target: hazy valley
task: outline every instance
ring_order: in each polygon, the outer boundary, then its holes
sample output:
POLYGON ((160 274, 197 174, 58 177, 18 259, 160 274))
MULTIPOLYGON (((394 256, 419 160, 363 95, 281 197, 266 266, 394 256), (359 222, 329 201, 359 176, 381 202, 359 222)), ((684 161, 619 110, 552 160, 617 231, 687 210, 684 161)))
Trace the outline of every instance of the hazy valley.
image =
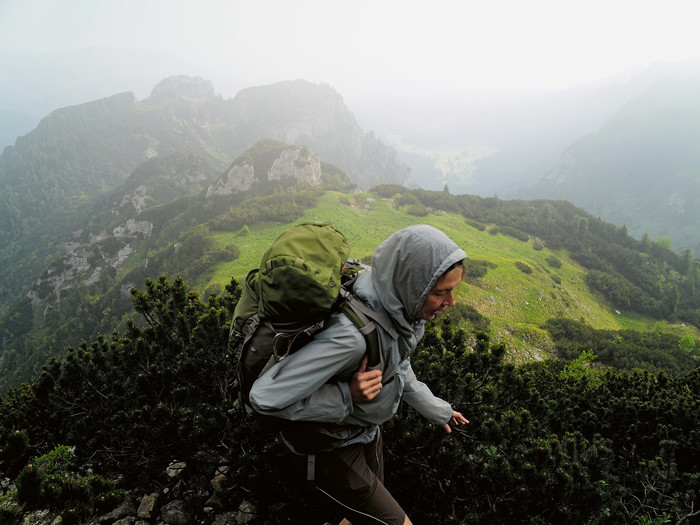
MULTIPOLYGON (((473 414, 473 433, 435 442, 418 462, 397 468, 394 482, 418 475, 449 499, 467 490, 480 495, 473 514, 454 508, 452 521, 467 523, 537 514, 533 503, 562 487, 542 523, 585 518, 610 523, 629 513, 659 466, 641 461, 625 447, 645 433, 639 449, 646 459, 662 455, 670 469, 678 466, 666 440, 673 434, 686 469, 664 489, 676 499, 649 509, 692 517, 697 458, 695 413, 700 313, 700 262, 694 258, 693 201, 695 90, 653 78, 633 88, 579 92, 573 100, 587 100, 589 111, 550 112, 548 123, 532 123, 533 113, 489 124, 484 112, 482 135, 468 113, 433 123, 439 130, 420 139, 408 123, 396 142, 414 153, 408 157, 380 133, 365 132, 334 88, 299 80, 249 88, 226 100, 201 78, 171 77, 159 82, 143 101, 128 92, 56 110, 0 155, 0 337, 0 387, 4 396, 0 416, 0 467, 11 479, 32 479, 24 461, 59 444, 76 445, 83 469, 89 455, 107 476, 123 473, 124 489, 151 487, 173 459, 187 459, 192 478, 168 481, 167 503, 188 502, 186 511, 210 522, 253 498, 263 523, 277 523, 283 513, 264 490, 269 472, 259 470, 261 447, 244 416, 235 411, 232 375, 225 351, 227 324, 238 294, 231 280, 241 281, 273 239, 293 223, 306 220, 330 221, 348 237, 353 256, 368 261, 377 245, 398 227, 427 222, 447 232, 470 255, 467 280, 448 319, 433 325, 414 362, 432 388, 465 404, 473 414), (422 465, 451 460, 443 446, 460 450, 447 489, 422 465), (225 465, 226 476, 203 497, 189 497, 225 465), (507 200, 499 187, 526 192, 529 200, 507 200), (629 218, 629 228, 605 218, 613 212, 629 218), (612 424, 615 407, 628 418, 621 427, 612 424), (487 471, 507 484, 506 491, 488 482, 487 471), (422 172, 433 178, 430 189, 420 189, 422 172), (638 421, 639 402, 650 415, 648 422, 638 421), (530 131, 529 142, 511 142, 530 131), (450 150, 439 167, 434 157, 450 150), (576 202, 587 197, 593 210, 576 202)), ((387 429, 395 455, 407 454, 418 435, 429 430, 411 416, 387 429)), ((406 488, 400 492, 423 519, 447 523, 446 506, 406 488)), ((113 504, 124 494, 105 481, 94 494, 113 504)), ((73 505, 43 488, 36 497, 47 505, 73 505)), ((96 503, 79 511, 90 515, 111 510, 96 503)), ((36 473, 36 487, 51 480, 36 473)))

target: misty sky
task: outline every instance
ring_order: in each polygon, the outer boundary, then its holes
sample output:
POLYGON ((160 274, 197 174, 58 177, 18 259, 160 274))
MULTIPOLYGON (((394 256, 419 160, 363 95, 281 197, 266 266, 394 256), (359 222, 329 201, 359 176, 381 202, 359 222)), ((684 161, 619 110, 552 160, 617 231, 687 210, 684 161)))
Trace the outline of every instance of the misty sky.
MULTIPOLYGON (((674 62, 697 58, 700 52, 695 2, 672 0, 518 0, 442 1, 382 0, 343 2, 328 0, 233 0, 0 0, 0 49, 40 51, 102 47, 167 50, 192 65, 192 70, 181 73, 207 75, 215 84, 227 74, 243 76, 253 85, 300 78, 330 84, 343 94, 387 93, 399 88, 403 94, 479 90, 562 87, 603 78, 630 68, 640 68, 661 60, 674 62)), ((3 71, 5 81, 11 80, 12 72, 3 71)))

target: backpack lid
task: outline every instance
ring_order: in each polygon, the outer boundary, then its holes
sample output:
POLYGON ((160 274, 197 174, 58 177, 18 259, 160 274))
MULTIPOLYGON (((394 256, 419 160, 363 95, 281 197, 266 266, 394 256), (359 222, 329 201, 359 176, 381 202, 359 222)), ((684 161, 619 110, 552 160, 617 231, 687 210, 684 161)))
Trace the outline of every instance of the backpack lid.
POLYGON ((341 285, 341 274, 343 265, 349 256, 350 248, 344 235, 327 223, 317 222, 310 222, 297 225, 284 232, 269 248, 263 256, 255 284, 258 298, 258 314, 262 320, 283 320, 316 319, 327 315, 339 296, 341 285))

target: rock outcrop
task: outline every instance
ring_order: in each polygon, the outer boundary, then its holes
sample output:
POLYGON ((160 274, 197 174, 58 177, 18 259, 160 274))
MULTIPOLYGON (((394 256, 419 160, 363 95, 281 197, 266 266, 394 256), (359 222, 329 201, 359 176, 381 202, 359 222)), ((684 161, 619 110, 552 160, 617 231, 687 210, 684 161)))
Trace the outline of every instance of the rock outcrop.
POLYGON ((280 148, 272 162, 258 162, 254 159, 244 155, 232 165, 219 180, 208 187, 206 191, 206 197, 225 196, 247 191, 257 184, 292 179, 297 182, 303 182, 315 185, 321 183, 321 165, 320 158, 305 147, 287 145, 280 148))

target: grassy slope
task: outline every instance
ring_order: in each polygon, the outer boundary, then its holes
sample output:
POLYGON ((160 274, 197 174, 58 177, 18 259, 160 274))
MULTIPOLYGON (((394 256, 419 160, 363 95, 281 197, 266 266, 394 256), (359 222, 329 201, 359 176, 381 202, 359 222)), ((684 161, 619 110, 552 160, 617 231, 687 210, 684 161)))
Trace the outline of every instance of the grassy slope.
MULTIPOLYGON (((620 315, 601 298, 592 294, 586 286, 584 269, 569 259, 566 253, 534 249, 532 241, 523 242, 508 236, 478 230, 466 224, 461 216, 449 213, 417 217, 392 208, 391 203, 368 194, 355 195, 349 198, 359 205, 349 206, 340 203, 349 196, 329 191, 320 201, 317 207, 309 210, 298 222, 317 220, 329 222, 345 234, 352 248, 350 257, 361 258, 371 255, 378 244, 396 230, 412 224, 427 223, 441 229, 463 248, 470 258, 490 261, 498 266, 477 282, 465 283, 460 290, 458 301, 468 303, 491 320, 491 335, 494 340, 506 342, 513 361, 520 362, 542 358, 552 346, 547 333, 538 327, 549 318, 561 316, 578 320, 582 319, 595 328, 615 330, 630 329, 641 331, 660 329, 684 332, 692 328, 657 323, 655 319, 643 319, 638 316, 620 315), (552 268, 545 261, 554 254, 562 263, 561 268, 552 268), (514 265, 519 260, 532 268, 532 274, 525 274, 514 265), (562 280, 558 285, 552 278, 555 274, 562 280)), ((214 236, 221 247, 233 243, 241 249, 240 259, 218 265, 211 283, 225 285, 233 276, 241 282, 249 269, 257 267, 264 252, 272 241, 290 226, 275 224, 252 226, 248 234, 217 232, 214 236)), ((692 335, 700 337, 695 329, 692 335)))

